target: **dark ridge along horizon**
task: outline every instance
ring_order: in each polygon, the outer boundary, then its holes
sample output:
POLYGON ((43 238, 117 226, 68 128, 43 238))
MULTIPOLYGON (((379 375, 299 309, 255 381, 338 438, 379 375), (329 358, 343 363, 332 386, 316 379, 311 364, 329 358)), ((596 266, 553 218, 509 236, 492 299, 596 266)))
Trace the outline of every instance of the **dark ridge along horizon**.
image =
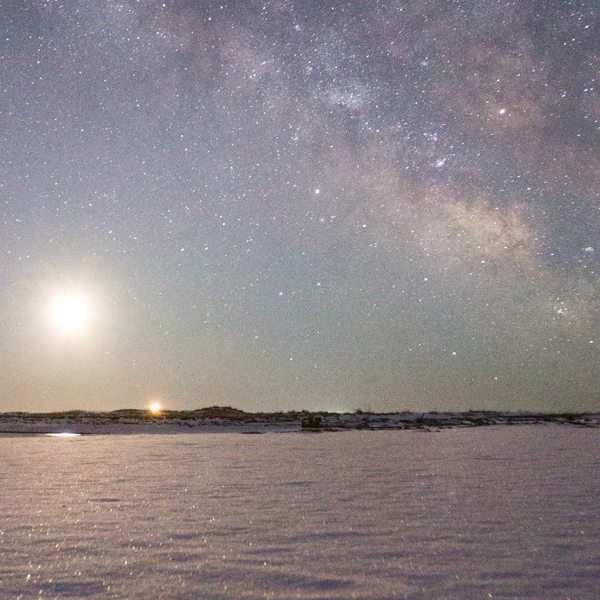
POLYGON ((18 412, 0 413, 0 433, 49 433, 61 431, 70 431, 76 433, 144 433, 213 432, 226 431, 244 433, 287 432, 314 432, 356 430, 413 430, 436 431, 452 428, 510 425, 537 425, 550 424, 600 428, 600 413, 553 413, 471 410, 464 412, 411 412, 375 413, 358 409, 350 413, 335 413, 324 411, 248 412, 230 407, 213 406, 194 410, 161 410, 155 413, 148 409, 123 409, 99 412, 80 410, 40 413, 18 412))

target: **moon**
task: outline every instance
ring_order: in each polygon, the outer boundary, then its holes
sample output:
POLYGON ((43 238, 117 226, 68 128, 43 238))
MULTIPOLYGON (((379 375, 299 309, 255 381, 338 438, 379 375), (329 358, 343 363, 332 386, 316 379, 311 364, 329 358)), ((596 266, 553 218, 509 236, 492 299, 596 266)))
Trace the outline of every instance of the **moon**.
POLYGON ((83 333, 87 328, 91 320, 92 314, 91 306, 89 300, 82 294, 75 292, 66 292, 58 295, 54 298, 50 308, 50 318, 55 329, 63 333, 71 335, 83 333))

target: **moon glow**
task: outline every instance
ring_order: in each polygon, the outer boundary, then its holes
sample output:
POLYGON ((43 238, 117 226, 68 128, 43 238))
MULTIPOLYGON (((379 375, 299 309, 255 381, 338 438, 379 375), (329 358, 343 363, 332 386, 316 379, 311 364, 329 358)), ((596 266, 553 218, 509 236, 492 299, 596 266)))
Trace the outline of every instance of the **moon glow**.
POLYGON ((57 330, 66 334, 78 334, 83 332, 87 327, 91 319, 91 309, 89 301, 83 296, 77 293, 71 292, 58 295, 54 300, 51 306, 50 313, 52 324, 57 330))

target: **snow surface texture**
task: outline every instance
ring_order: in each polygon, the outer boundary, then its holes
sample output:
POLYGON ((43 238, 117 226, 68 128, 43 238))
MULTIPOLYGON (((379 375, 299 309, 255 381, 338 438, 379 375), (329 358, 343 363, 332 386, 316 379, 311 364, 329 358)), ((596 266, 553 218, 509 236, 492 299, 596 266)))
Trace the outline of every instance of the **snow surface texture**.
POLYGON ((476 600, 495 598, 554 600, 600 598, 600 430, 592 428, 522 426, 450 429, 435 433, 384 431, 313 435, 268 435, 206 434, 54 437, 44 436, 2 436, 0 440, 0 598, 171 599, 199 600, 254 598, 347 599, 476 600))

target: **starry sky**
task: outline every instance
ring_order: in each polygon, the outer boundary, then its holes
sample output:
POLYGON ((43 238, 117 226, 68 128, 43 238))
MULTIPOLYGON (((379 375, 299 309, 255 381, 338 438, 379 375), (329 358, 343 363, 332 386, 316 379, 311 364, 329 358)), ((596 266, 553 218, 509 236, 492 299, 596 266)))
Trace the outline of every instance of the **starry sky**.
POLYGON ((0 411, 105 410, 147 407, 152 400, 174 410, 219 405, 254 411, 289 410, 599 410, 600 389, 600 7, 596 0, 302 0, 229 1, 175 0, 0 0, 0 411), (67 315, 85 311, 81 326, 60 326, 50 308, 66 293, 86 304, 66 306, 67 315))

